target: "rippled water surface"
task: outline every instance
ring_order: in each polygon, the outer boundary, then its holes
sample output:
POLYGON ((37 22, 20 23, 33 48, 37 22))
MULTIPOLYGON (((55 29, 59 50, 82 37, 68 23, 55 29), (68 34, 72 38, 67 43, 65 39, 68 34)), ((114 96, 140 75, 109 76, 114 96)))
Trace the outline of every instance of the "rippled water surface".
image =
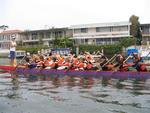
POLYGON ((42 76, 44 75, 38 76, 30 76, 27 78, 18 77, 20 78, 4 78, 11 75, 7 73, 2 73, 4 74, 0 74, 0 113, 150 113, 150 79, 144 80, 123 80, 103 78, 98 79, 90 77, 71 77, 67 76, 59 78, 58 77, 42 76))
POLYGON ((0 82, 0 113, 58 113, 114 113, 134 113, 132 112, 140 113, 150 113, 150 80, 127 80, 107 79, 103 79, 85 78, 79 77, 81 78, 75 78, 67 76, 61 78, 45 76, 31 76, 27 78, 14 78, 16 79, 9 78, 5 78, 2 76, 10 76, 6 73, 1 75, 0 82))

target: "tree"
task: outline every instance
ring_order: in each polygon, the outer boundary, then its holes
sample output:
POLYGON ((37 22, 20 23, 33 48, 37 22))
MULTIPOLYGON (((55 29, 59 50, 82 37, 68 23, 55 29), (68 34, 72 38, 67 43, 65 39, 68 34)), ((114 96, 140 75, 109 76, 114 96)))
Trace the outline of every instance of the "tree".
POLYGON ((139 17, 134 15, 132 15, 129 20, 131 22, 130 33, 135 39, 136 37, 136 43, 137 45, 141 45, 142 37, 141 29, 140 26, 139 17))
POLYGON ((73 45, 73 41, 67 37, 59 38, 57 38, 59 37, 55 38, 54 42, 54 46, 55 48, 60 47, 64 47, 65 48, 74 46, 73 45))
POLYGON ((53 48, 55 48, 59 47, 60 43, 60 39, 57 37, 55 37, 53 41, 53 48))
POLYGON ((67 47, 72 47, 73 45, 73 41, 67 37, 62 38, 60 40, 60 44, 61 46, 66 48, 67 47))
POLYGON ((141 45, 142 39, 142 34, 140 26, 140 23, 138 22, 136 31, 137 31, 135 36, 137 40, 136 39, 136 44, 139 45, 141 45))
POLYGON ((135 38, 127 37, 128 38, 124 38, 119 41, 120 46, 127 48, 128 47, 132 45, 134 45, 135 41, 136 41, 135 38))
POLYGON ((9 27, 6 25, 1 25, 0 28, 0 29, 4 31, 9 27))

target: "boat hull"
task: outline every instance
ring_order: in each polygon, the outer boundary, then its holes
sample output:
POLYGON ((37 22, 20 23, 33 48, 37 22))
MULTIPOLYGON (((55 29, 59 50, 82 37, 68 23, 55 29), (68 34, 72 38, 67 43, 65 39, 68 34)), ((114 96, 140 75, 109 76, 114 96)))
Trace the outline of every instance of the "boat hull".
POLYGON ((68 70, 64 70, 48 69, 43 69, 35 68, 29 69, 31 68, 16 67, 18 68, 11 66, 0 66, 0 69, 13 71, 18 75, 40 75, 57 76, 74 76, 81 77, 79 76, 87 77, 85 76, 98 78, 103 77, 108 77, 122 79, 127 79, 131 78, 140 79, 149 79, 150 77, 150 72, 137 72, 129 71, 125 72, 117 71, 116 72, 110 71, 84 71, 68 70))
POLYGON ((81 71, 69 70, 65 71, 67 70, 63 70, 47 69, 35 69, 23 68, 25 69, 21 68, 17 68, 16 71, 17 75, 18 74, 28 75, 26 74, 35 75, 41 75, 56 76, 69 76, 82 77, 80 76, 87 77, 93 77, 95 78, 106 77, 110 78, 109 77, 113 78, 124 79, 134 78, 137 79, 149 79, 150 77, 150 72, 135 72, 127 71, 129 72, 124 72, 116 71, 118 72, 108 71, 81 71))

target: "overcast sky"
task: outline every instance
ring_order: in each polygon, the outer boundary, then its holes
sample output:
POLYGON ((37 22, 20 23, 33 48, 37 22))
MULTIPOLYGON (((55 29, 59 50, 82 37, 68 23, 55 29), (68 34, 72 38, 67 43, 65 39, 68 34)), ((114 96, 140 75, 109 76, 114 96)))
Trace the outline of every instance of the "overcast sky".
POLYGON ((0 0, 0 25, 7 25, 12 29, 42 29, 54 26, 55 27, 66 27, 72 25, 80 24, 97 23, 113 22, 124 21, 128 21, 130 16, 134 14, 134 15, 139 16, 139 19, 140 23, 150 23, 150 0, 0 0))

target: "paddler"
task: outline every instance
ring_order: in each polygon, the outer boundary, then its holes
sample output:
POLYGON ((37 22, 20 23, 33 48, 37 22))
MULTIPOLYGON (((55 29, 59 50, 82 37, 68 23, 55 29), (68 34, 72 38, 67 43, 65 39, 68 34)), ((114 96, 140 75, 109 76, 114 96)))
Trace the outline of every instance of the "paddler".
POLYGON ((146 65, 143 61, 143 60, 138 53, 133 53, 133 66, 131 67, 133 67, 138 71, 146 72, 147 71, 146 66, 146 65))
POLYGON ((79 64, 77 66, 79 70, 85 70, 85 69, 87 65, 84 58, 80 58, 79 60, 79 64))
POLYGON ((115 68, 117 69, 116 71, 120 70, 119 71, 129 71, 128 66, 129 66, 126 62, 125 60, 126 60, 125 57, 122 54, 118 54, 116 58, 116 62, 118 63, 115 65, 115 68), (118 69, 119 68, 119 69, 118 69))
POLYGON ((89 62, 94 63, 95 61, 93 57, 90 53, 86 52, 83 54, 85 55, 85 59, 89 62))
MULTIPOLYGON (((115 64, 111 63, 111 60, 107 60, 109 59, 107 57, 103 55, 103 57, 102 55, 103 62, 100 63, 100 65, 103 71, 113 71, 114 69, 115 64)), ((111 58, 112 59, 114 56, 111 58)))

